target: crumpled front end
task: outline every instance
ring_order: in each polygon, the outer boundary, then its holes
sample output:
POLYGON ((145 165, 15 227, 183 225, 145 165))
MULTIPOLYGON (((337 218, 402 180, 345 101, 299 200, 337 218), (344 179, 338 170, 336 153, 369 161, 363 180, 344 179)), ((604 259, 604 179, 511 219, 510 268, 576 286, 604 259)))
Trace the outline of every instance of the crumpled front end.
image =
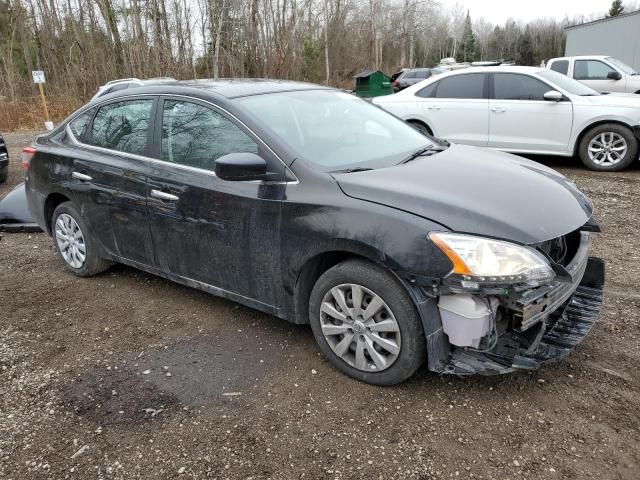
POLYGON ((474 292, 456 291, 455 285, 420 285, 414 281, 412 289, 422 317, 428 345, 428 368, 436 372, 460 375, 482 374, 486 375, 507 373, 512 371, 537 369, 543 364, 564 358, 585 338, 598 318, 603 301, 604 263, 602 259, 589 257, 590 235, 589 230, 599 230, 592 224, 561 237, 533 246, 548 258, 557 272, 553 282, 532 288, 511 289, 500 286, 489 288, 483 287, 474 292))

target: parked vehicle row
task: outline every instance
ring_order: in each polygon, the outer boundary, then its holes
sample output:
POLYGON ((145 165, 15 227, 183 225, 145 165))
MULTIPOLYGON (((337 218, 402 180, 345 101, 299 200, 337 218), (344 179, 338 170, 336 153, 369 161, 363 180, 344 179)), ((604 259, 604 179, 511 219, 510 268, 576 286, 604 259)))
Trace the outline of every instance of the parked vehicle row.
POLYGON ((640 136, 640 97, 603 95, 582 84, 555 71, 530 67, 500 67, 471 68, 445 73, 415 85, 391 96, 374 98, 373 102, 412 124, 426 133, 458 143, 491 148, 514 153, 571 156, 577 155, 589 169, 605 171, 617 171, 625 168, 638 158, 638 147, 640 136))
MULTIPOLYGON (((589 256, 590 235, 599 230, 590 202, 567 178, 537 163, 500 152, 442 141, 426 136, 394 116, 350 94, 324 87, 288 81, 174 82, 139 87, 102 96, 76 112, 52 132, 40 136, 23 152, 29 208, 39 225, 53 237, 56 250, 65 267, 78 276, 96 275, 117 261, 238 302, 295 323, 310 324, 321 351, 343 373, 373 384, 393 384, 410 377, 424 361, 432 371, 459 375, 500 373, 533 368, 564 357, 584 338, 599 315, 604 279, 603 261, 589 256)), ((468 93, 467 104, 484 101, 492 73, 483 69, 483 77, 464 75, 438 78, 433 98, 454 88, 468 93)), ((452 103, 460 118, 484 116, 475 110, 470 114, 452 103)), ((395 95, 411 99, 416 92, 395 95)), ((561 99, 550 103, 566 109, 561 99)))

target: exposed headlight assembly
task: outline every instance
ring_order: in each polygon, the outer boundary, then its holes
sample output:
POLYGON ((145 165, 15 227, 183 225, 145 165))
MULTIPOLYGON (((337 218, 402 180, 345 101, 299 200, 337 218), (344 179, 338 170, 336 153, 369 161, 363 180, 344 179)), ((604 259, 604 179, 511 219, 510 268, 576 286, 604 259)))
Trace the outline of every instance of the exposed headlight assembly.
POLYGON ((555 274, 544 255, 532 248, 502 241, 470 235, 444 232, 431 232, 429 237, 453 263, 454 268, 446 280, 449 285, 467 290, 476 290, 486 287, 510 287, 519 285, 531 288, 548 283, 554 278, 555 274))

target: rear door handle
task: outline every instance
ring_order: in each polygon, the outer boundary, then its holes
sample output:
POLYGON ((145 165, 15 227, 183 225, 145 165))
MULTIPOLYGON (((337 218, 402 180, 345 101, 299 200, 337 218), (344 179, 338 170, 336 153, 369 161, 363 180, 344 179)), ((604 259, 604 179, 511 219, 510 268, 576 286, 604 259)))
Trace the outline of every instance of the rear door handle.
POLYGON ((441 107, 437 105, 428 105, 427 108, 429 110, 440 110, 441 107))
POLYGON ((151 196, 160 199, 164 201, 178 201, 179 197, 175 195, 159 190, 152 189, 151 192, 151 196))
POLYGON ((502 108, 496 107, 495 107, 490 110, 493 112, 498 113, 502 113, 506 112, 506 110, 502 108))
POLYGON ((78 172, 74 172, 76 171, 72 172, 72 177, 76 179, 81 181, 86 182, 92 181, 92 177, 88 175, 78 172))

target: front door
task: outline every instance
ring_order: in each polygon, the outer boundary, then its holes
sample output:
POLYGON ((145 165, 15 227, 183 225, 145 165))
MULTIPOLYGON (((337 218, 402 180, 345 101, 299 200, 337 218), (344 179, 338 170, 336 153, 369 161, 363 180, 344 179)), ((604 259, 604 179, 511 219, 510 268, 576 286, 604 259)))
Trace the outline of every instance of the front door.
POLYGON ((599 92, 625 92, 626 81, 624 77, 619 80, 606 78, 609 72, 617 72, 617 70, 603 61, 597 60, 575 60, 574 65, 573 78, 599 92))
POLYGON ((212 286, 272 306, 276 305, 277 286, 281 284, 280 273, 280 213, 285 183, 269 185, 252 181, 223 181, 214 174, 214 161, 225 154, 247 152, 258 154, 267 160, 270 171, 281 170, 284 177, 284 165, 269 158, 257 139, 225 115, 210 105, 193 100, 165 98, 161 102, 156 118, 155 155, 158 160, 151 163, 149 175, 147 197, 156 266, 163 271, 212 286))
POLYGON ((72 141, 75 145, 71 176, 69 185, 83 217, 87 222, 93 236, 108 254, 148 265, 152 264, 153 252, 148 224, 146 201, 146 177, 149 164, 145 157, 152 133, 150 128, 154 105, 154 99, 141 98, 112 102, 90 111, 70 123, 72 141))
POLYGON ((489 102, 489 146, 497 149, 563 153, 567 152, 573 121, 572 103, 568 100, 557 102, 544 100, 544 94, 554 88, 543 82, 526 74, 504 73, 493 73, 493 94, 489 102))

